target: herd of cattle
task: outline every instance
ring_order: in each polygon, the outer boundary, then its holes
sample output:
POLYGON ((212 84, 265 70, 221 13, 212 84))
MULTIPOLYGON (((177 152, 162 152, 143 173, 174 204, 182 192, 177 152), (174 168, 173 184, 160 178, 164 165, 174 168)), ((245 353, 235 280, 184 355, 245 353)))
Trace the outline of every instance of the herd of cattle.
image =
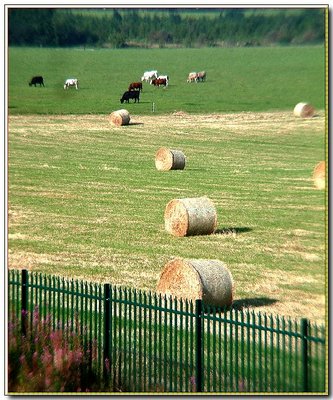
POLYGON ((204 71, 200 71, 202 72, 193 72, 189 73, 187 81, 188 83, 195 82, 202 82, 206 80, 206 72, 204 71))
MULTIPOLYGON (((163 86, 165 89, 169 83, 169 75, 158 75, 158 70, 153 70, 151 71, 146 71, 141 78, 141 82, 132 82, 129 86, 127 91, 125 92, 120 100, 121 103, 127 102, 128 104, 130 99, 133 99, 135 103, 140 101, 140 94, 143 90, 143 86, 142 82, 147 82, 151 85, 156 87, 163 86)), ((198 82, 204 82, 206 79, 206 74, 205 70, 200 72, 190 72, 187 79, 187 83, 198 82)), ((78 79, 74 78, 70 78, 65 81, 64 86, 65 91, 71 87, 79 88, 79 83, 78 79)), ((44 80, 42 76, 34 76, 29 83, 29 86, 35 85, 44 86, 44 80)))

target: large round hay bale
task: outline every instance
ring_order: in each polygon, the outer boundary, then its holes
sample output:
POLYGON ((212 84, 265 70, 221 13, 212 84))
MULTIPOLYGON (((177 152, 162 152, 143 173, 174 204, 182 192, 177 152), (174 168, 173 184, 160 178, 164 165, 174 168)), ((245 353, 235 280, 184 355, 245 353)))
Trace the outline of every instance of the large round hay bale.
POLYGON ((164 215, 165 223, 165 228, 167 232, 175 236, 184 236, 197 235, 210 234, 215 231, 217 223, 217 215, 215 207, 212 201, 206 197, 198 197, 200 198, 195 198, 173 199, 167 204, 164 215))
POLYGON ((325 179, 326 169, 326 165, 325 161, 321 161, 316 165, 314 169, 313 176, 314 184, 317 189, 325 189, 325 179))
POLYGON ((298 117, 307 118, 313 117, 315 112, 315 110, 313 106, 307 103, 305 103, 301 102, 296 105, 294 109, 294 115, 298 117))
POLYGON ((110 114, 110 119, 112 123, 118 126, 127 125, 128 125, 130 121, 130 117, 129 112, 125 109, 122 109, 115 111, 110 114))
POLYGON ((180 170, 184 169, 185 165, 185 156, 183 152, 179 150, 175 150, 169 149, 163 147, 158 150, 155 156, 155 165, 157 170, 161 171, 174 170, 178 169, 180 170))
POLYGON ((193 301, 197 299, 201 299, 207 304, 217 306, 231 306, 233 299, 234 284, 232 276, 225 264, 218 260, 203 260, 205 259, 191 260, 176 259, 167 263, 162 271, 157 287, 157 292, 169 296, 186 299, 193 301))

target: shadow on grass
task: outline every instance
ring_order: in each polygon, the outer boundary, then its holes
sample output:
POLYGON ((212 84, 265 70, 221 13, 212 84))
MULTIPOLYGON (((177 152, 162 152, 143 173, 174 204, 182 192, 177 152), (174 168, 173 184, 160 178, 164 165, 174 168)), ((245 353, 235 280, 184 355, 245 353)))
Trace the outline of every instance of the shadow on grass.
POLYGON ((246 227, 229 227, 225 228, 216 229, 215 234, 228 235, 244 233, 252 231, 252 228, 246 227))
POLYGON ((144 123, 140 122, 131 122, 127 125, 129 126, 134 125, 144 125, 144 123))
POLYGON ((259 297, 257 298, 248 298, 244 299, 234 300, 231 305, 228 305, 220 307, 210 307, 209 304, 205 305, 205 313, 213 314, 217 312, 223 312, 221 313, 229 312, 233 310, 238 311, 246 311, 250 308, 260 307, 264 306, 268 306, 276 303, 279 300, 265 297, 259 297))
POLYGON ((270 298, 264 297, 260 297, 256 298, 250 298, 237 300, 233 301, 232 308, 238 310, 242 310, 251 307, 258 307, 271 305, 277 302, 278 300, 270 298))

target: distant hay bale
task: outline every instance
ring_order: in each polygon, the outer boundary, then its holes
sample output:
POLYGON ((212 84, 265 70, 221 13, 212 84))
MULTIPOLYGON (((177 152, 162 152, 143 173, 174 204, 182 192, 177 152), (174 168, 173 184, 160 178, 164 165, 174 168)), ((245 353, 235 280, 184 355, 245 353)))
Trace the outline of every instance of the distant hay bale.
POLYGON ((298 117, 305 118, 309 118, 314 116, 315 110, 313 106, 307 103, 305 103, 301 102, 296 105, 294 109, 294 115, 298 117))
POLYGON ((115 111, 110 114, 110 119, 112 123, 118 126, 127 125, 128 125, 130 121, 130 117, 129 112, 125 109, 122 109, 115 111))
POLYGON ((233 300, 234 282, 231 274, 227 267, 220 260, 205 260, 201 259, 195 260, 190 260, 176 259, 167 263, 163 269, 157 287, 157 292, 165 295, 194 301, 201 298, 206 304, 223 307, 231 305, 233 300))
POLYGON ((179 150, 174 150, 168 149, 163 147, 158 150, 155 156, 155 165, 158 171, 176 170, 180 170, 184 169, 185 165, 185 156, 183 152, 179 150))
POLYGON ((326 165, 325 161, 321 161, 316 165, 314 169, 313 176, 314 184, 317 189, 325 189, 325 179, 326 169, 326 165))
POLYGON ((172 200, 167 204, 164 215, 165 223, 165 228, 167 232, 175 236, 185 236, 210 234, 215 231, 217 223, 217 215, 215 207, 212 201, 206 197, 202 197, 198 198, 192 198, 176 199, 172 200))

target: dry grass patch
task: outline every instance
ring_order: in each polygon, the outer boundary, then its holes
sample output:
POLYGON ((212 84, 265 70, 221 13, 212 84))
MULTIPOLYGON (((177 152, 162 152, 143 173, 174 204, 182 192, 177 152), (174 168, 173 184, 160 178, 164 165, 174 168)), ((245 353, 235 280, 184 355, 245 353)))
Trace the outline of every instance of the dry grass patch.
MULTIPOLYGON (((325 294, 316 294, 308 292, 304 295, 303 291, 297 289, 304 285, 309 286, 314 285, 320 288, 322 279, 322 275, 313 276, 304 272, 303 274, 285 271, 286 270, 278 270, 276 271, 266 271, 262 273, 258 272, 258 278, 256 283, 252 283, 248 282, 246 287, 242 289, 249 295, 245 297, 253 298, 254 307, 249 307, 258 312, 263 312, 275 314, 279 314, 294 318, 300 315, 306 316, 312 321, 319 323, 323 323, 325 319, 323 312, 325 308, 325 294), (277 300, 270 304, 258 306, 254 304, 256 298, 261 298, 264 292, 268 298, 277 300), (295 290, 297 294, 295 297, 295 290)), ((237 292, 239 285, 236 284, 235 290, 237 299, 237 292)))

